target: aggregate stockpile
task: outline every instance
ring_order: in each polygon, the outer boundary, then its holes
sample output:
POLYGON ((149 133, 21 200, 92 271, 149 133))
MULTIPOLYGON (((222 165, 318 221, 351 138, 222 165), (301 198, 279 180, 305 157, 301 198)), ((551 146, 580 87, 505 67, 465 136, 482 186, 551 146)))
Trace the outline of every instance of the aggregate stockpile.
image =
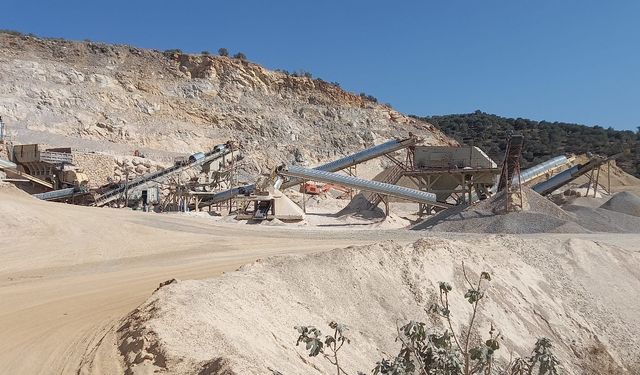
POLYGON ((453 287, 451 312, 457 329, 466 322, 471 308, 462 295, 466 289, 460 264, 463 260, 473 278, 485 270, 493 276, 479 316, 478 334, 485 335, 492 323, 505 337, 498 361, 507 361, 512 350, 515 355, 527 355, 537 337, 549 337, 567 374, 639 373, 640 317, 637 313, 640 302, 628 295, 640 286, 637 270, 640 265, 638 252, 587 240, 521 239, 508 236, 488 236, 469 241, 429 238, 404 246, 390 241, 362 247, 352 247, 304 257, 281 257, 262 260, 216 279, 177 282, 160 288, 122 323, 119 330, 119 347, 127 369, 133 374, 157 373, 178 374, 332 374, 336 371, 320 358, 307 358, 304 348, 295 348, 295 325, 314 325, 322 329, 332 320, 347 324, 352 342, 341 351, 341 363, 349 373, 368 372, 382 358, 398 351, 399 345, 395 342, 397 321, 419 320, 440 331, 445 329, 437 319, 430 319, 424 311, 437 299, 438 281, 449 281, 453 287))
POLYGON ((493 233, 575 233, 605 232, 624 233, 640 233, 640 217, 631 215, 628 211, 639 210, 638 196, 629 192, 618 193, 611 197, 609 201, 600 207, 589 207, 569 204, 561 207, 527 187, 523 187, 523 209, 518 212, 503 213, 506 206, 506 197, 503 191, 488 199, 472 206, 459 206, 442 212, 416 225, 411 229, 420 230, 432 230, 442 232, 493 233))
POLYGON ((430 124, 404 115, 386 106, 345 91, 328 82, 271 71, 251 62, 226 57, 167 53, 128 46, 44 39, 0 33, 0 113, 11 132, 23 143, 44 143, 123 156, 140 149, 149 159, 166 162, 178 155, 206 149, 228 140, 238 140, 246 160, 243 169, 255 176, 264 165, 271 167, 294 160, 315 165, 410 132, 424 139, 426 144, 443 145, 455 143, 430 124))

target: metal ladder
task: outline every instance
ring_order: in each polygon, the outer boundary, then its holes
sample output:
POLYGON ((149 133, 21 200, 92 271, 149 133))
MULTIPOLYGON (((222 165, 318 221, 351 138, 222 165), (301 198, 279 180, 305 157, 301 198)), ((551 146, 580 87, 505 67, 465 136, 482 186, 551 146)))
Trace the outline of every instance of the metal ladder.
MULTIPOLYGON (((404 174, 404 169, 399 165, 394 165, 391 170, 380 182, 386 183, 394 185, 397 183, 404 174)), ((364 195, 370 205, 370 208, 374 208, 378 206, 383 200, 383 195, 373 192, 369 192, 364 195)))
POLYGON ((505 151, 505 155, 497 191, 501 191, 510 187, 513 177, 515 173, 520 173, 519 169, 521 156, 524 143, 524 137, 521 135, 513 135, 509 137, 507 146, 505 151))

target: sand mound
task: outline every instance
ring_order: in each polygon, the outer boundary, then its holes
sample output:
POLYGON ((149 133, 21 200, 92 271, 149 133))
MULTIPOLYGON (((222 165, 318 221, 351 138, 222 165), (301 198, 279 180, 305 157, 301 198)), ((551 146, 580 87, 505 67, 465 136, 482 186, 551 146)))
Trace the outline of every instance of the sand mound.
POLYGON ((569 212, 575 214, 575 222, 580 226, 588 230, 596 232, 627 233, 640 233, 640 217, 633 216, 601 208, 591 208, 582 206, 568 205, 563 208, 569 212))
MULTIPOLYGON (((493 215, 485 217, 478 217, 446 218, 448 219, 429 228, 436 231, 449 232, 480 233, 504 233, 517 234, 540 233, 585 233, 587 231, 576 223, 540 213, 526 212, 516 212, 502 215, 493 215)), ((423 227, 417 226, 413 229, 424 229, 423 227)))
POLYGON ((614 195, 605 203, 601 206, 601 208, 617 212, 640 217, 640 197, 630 192, 621 192, 614 195))
POLYGON ((552 202, 528 188, 523 187, 523 201, 524 211, 503 214, 506 204, 506 194, 502 192, 473 206, 465 207, 456 207, 445 211, 413 227, 417 230, 428 229, 445 232, 490 233, 583 233, 587 231, 574 222, 574 217, 552 202))
POLYGON ((358 216, 365 218, 377 218, 384 217, 385 214, 383 209, 379 207, 370 208, 370 203, 364 195, 363 193, 357 193, 353 198, 345 207, 336 214, 338 217, 347 215, 358 216))
POLYGON ((430 320, 424 310, 436 299, 437 281, 445 280, 454 286, 452 313, 456 324, 463 322, 470 312, 470 305, 462 298, 465 288, 459 263, 464 260, 474 278, 484 269, 494 274, 488 295, 479 317, 479 332, 485 333, 492 321, 506 337, 500 361, 508 359, 509 350, 525 355, 537 337, 546 336, 552 339, 567 374, 601 373, 603 362, 614 369, 624 366, 631 372, 639 369, 637 355, 640 350, 640 317, 637 313, 640 303, 629 295, 640 287, 637 270, 640 265, 640 255, 634 252, 585 240, 560 241, 540 238, 525 240, 505 236, 466 241, 454 241, 432 238, 404 246, 389 242, 363 247, 352 247, 309 256, 268 258, 216 279, 197 281, 181 281, 163 287, 128 317, 119 330, 120 348, 129 370, 136 374, 158 372, 174 374, 263 374, 275 371, 285 374, 329 374, 335 371, 322 360, 306 358, 303 348, 296 348, 294 325, 311 324, 324 329, 328 321, 335 320, 349 325, 352 343, 343 349, 345 371, 367 371, 385 354, 399 350, 394 335, 396 322, 418 319, 442 329, 438 320, 430 320))
POLYGON ((16 271, 26 268, 40 268, 66 266, 99 261, 159 253, 190 238, 188 225, 184 225, 156 214, 104 208, 88 207, 39 200, 12 185, 2 185, 0 189, 0 236, 7 249, 0 254, 0 271, 16 271))

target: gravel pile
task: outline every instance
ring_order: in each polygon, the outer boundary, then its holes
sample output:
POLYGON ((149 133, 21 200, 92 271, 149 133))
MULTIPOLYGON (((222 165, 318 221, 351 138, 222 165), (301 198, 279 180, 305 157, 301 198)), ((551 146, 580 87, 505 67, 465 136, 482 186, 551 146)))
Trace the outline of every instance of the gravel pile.
POLYGON ((353 198, 346 207, 345 207, 336 214, 336 216, 340 217, 348 215, 357 217, 370 218, 385 218, 384 208, 383 210, 384 205, 380 204, 380 205, 371 209, 370 204, 366 197, 361 193, 359 193, 353 197, 353 198))
POLYGON ((545 198, 525 186, 523 190, 523 201, 524 211, 503 214, 506 204, 506 197, 505 193, 500 193, 476 205, 469 207, 457 207, 443 212, 424 222, 413 227, 417 230, 426 229, 444 232, 491 233, 587 233, 586 229, 575 223, 575 217, 545 198))
POLYGON ((640 217, 640 197, 630 192, 620 192, 611 197, 607 202, 603 204, 600 208, 621 213, 638 217, 640 217))
POLYGON ((433 225, 429 223, 423 223, 414 227, 414 229, 429 229, 442 232, 485 233, 505 233, 516 234, 539 233, 586 233, 589 231, 572 221, 564 220, 545 214, 544 213, 526 212, 514 212, 506 214, 470 217, 463 215, 456 217, 450 217, 433 225))
POLYGON ((624 233, 640 233, 640 217, 630 215, 602 208, 591 208, 582 206, 568 205, 564 208, 569 212, 575 214, 575 222, 582 227, 590 231, 599 232, 624 233))

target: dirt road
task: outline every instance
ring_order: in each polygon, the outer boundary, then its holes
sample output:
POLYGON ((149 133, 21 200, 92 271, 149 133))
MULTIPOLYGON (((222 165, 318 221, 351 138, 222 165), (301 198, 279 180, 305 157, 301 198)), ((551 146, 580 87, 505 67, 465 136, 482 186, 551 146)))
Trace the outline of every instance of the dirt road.
MULTIPOLYGON (((115 343, 111 330, 123 316, 147 299, 160 282, 173 278, 184 279, 213 277, 256 259, 279 254, 301 254, 391 239, 403 242, 413 242, 427 233, 403 230, 309 229, 216 223, 209 218, 172 215, 146 214, 120 210, 90 208, 41 202, 18 192, 0 189, 0 297, 0 374, 107 374, 120 373, 115 345, 100 345, 114 350, 95 352, 101 340, 115 343)), ((619 235, 592 235, 597 238, 630 246, 638 237, 619 235)))
MULTIPOLYGON (((212 277, 258 258, 280 254, 300 254, 380 240, 392 235, 386 231, 313 230, 222 224, 215 224, 210 218, 147 214, 118 210, 89 208, 41 202, 17 192, 0 189, 0 257, 4 260, 0 266, 0 374, 45 374, 112 373, 117 362, 114 353, 92 353, 93 349, 115 323, 123 316, 145 300, 161 282, 173 278, 183 279, 212 277)), ((419 237, 418 233, 409 235, 407 241, 419 237)))

